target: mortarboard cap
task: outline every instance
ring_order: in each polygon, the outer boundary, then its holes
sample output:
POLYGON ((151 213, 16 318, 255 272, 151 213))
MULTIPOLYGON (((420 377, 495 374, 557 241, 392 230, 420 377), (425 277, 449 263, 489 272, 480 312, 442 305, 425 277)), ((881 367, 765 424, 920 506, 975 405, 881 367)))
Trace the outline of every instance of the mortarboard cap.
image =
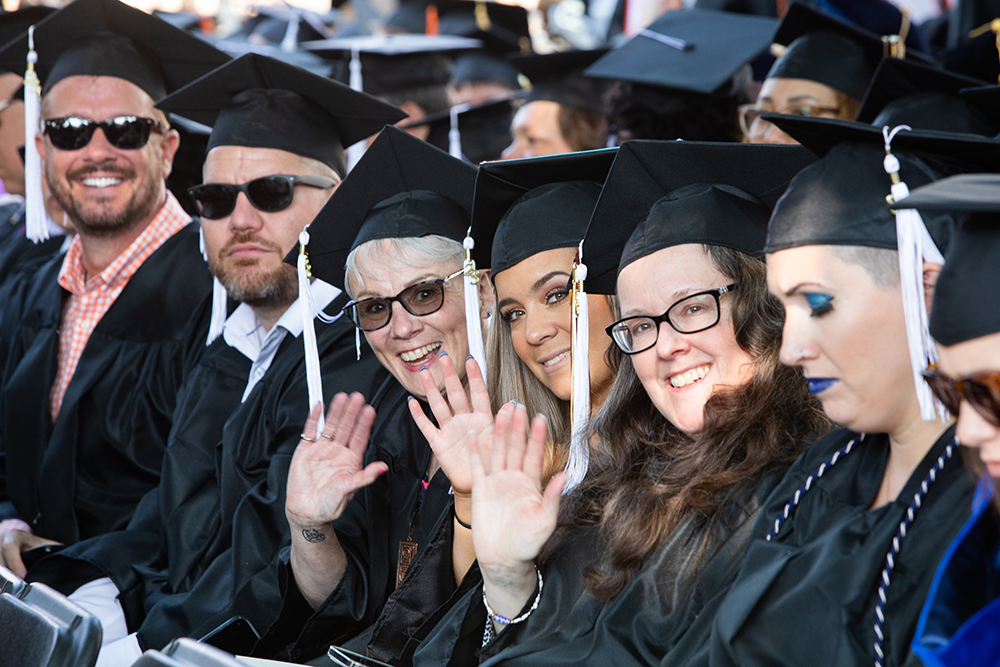
POLYGON ((777 22, 770 18, 694 9, 668 11, 622 46, 603 56, 586 70, 586 76, 625 81, 654 88, 663 88, 707 95, 719 91, 740 69, 771 44, 777 22))
POLYGON ((969 174, 953 176, 915 189, 910 196, 896 203, 899 208, 917 208, 923 214, 932 211, 968 213, 968 217, 960 222, 936 283, 933 305, 930 316, 930 333, 941 345, 951 345, 1000 332, 1000 292, 983 286, 996 286, 1000 273, 1000 174, 969 174))
POLYGON ((405 116, 400 110, 377 99, 283 62, 255 54, 248 54, 209 73, 162 100, 157 107, 214 127, 207 148, 225 145, 280 149, 323 162, 343 175, 346 171, 343 149, 378 132, 385 124, 396 122, 405 116))
POLYGON ((531 90, 527 97, 527 101, 548 101, 602 115, 606 115, 606 106, 603 98, 609 87, 607 81, 584 76, 584 70, 609 51, 606 49, 558 52, 549 54, 510 57, 510 62, 531 81, 531 90))
POLYGON ((498 54, 531 52, 531 42, 527 10, 522 6, 482 0, 446 0, 438 4, 439 20, 438 30, 440 35, 453 35, 473 38, 481 40, 489 51, 498 54))
POLYGON ((977 80, 913 61, 894 58, 883 58, 865 95, 856 121, 872 124, 877 127, 907 125, 914 129, 960 132, 993 137, 999 130, 973 101, 959 96, 961 89, 979 85, 977 80))
POLYGON ((947 69, 976 79, 986 83, 995 84, 1000 80, 1000 49, 998 49, 998 32, 1000 32, 1000 19, 994 19, 984 26, 971 32, 976 35, 939 55, 941 63, 947 69))
MULTIPOLYGON (((469 225, 476 174, 475 168, 392 126, 388 126, 382 132, 310 225, 307 251, 314 276, 344 290, 345 284, 345 261, 352 250, 367 241, 389 238, 402 238, 438 235, 462 242, 469 225)), ((294 264, 299 251, 295 248, 285 261, 294 264)))
POLYGON ((357 54, 360 65, 359 72, 362 78, 361 89, 375 95, 432 85, 445 85, 451 76, 452 64, 449 56, 459 52, 481 49, 482 41, 453 36, 399 35, 384 35, 386 36, 341 38, 302 43, 301 48, 340 63, 340 73, 334 76, 345 81, 350 77, 348 62, 357 54))
POLYGON ((768 73, 767 78, 800 78, 818 82, 861 100, 882 56, 906 53, 902 46, 893 40, 895 36, 885 37, 837 18, 800 2, 793 2, 775 34, 775 43, 787 47, 768 73))
POLYGON ((271 44, 259 44, 242 37, 230 37, 216 41, 212 44, 218 49, 236 58, 250 53, 254 53, 285 62, 299 67, 324 78, 328 78, 333 73, 334 67, 333 63, 309 52, 298 49, 287 51, 278 46, 271 44))
POLYGON ((426 141, 456 157, 461 157, 476 165, 482 162, 499 159, 502 153, 512 142, 510 127, 516 108, 515 104, 525 93, 519 91, 513 95, 476 106, 465 104, 457 105, 443 111, 428 115, 418 121, 410 122, 400 125, 401 130, 429 125, 430 131, 426 141))
POLYGON ((301 42, 327 39, 333 37, 333 31, 328 27, 328 23, 336 19, 340 12, 332 11, 324 15, 287 4, 253 6, 258 15, 248 19, 237 33, 229 37, 241 36, 255 40, 261 40, 274 44, 279 44, 287 50, 292 50, 301 42))
POLYGON ((202 17, 193 12, 186 11, 174 12, 170 12, 154 9, 152 13, 156 17, 161 19, 181 30, 190 31, 200 30, 202 17))
POLYGON ((788 146, 687 142, 629 141, 621 146, 589 225, 584 245, 588 268, 587 288, 590 293, 615 294, 618 271, 629 263, 667 247, 689 243, 726 246, 757 257, 762 254, 769 212, 794 175, 816 159, 802 147, 788 146))
POLYGON ((472 234, 476 241, 473 253, 477 266, 489 267, 494 275, 540 252, 557 248, 576 247, 584 236, 603 184, 614 160, 618 148, 611 148, 550 156, 492 162, 481 165, 476 182, 472 219, 472 234))
POLYGON ((418 34, 426 32, 426 16, 428 9, 428 4, 423 0, 403 0, 397 7, 382 23, 383 30, 388 34, 418 34))
MULTIPOLYGON (((74 75, 111 76, 131 82, 156 100, 227 61, 229 57, 202 40, 142 11, 115 0, 77 0, 35 24, 34 43, 38 58, 35 70, 46 91, 63 79, 74 75)), ((0 49, 0 67, 10 71, 23 71, 28 48, 28 37, 26 33, 0 49)))
POLYGON ((459 55, 456 59, 448 84, 455 87, 465 83, 498 83, 512 90, 521 88, 517 68, 508 61, 489 51, 483 51, 459 55))
MULTIPOLYGON (((0 45, 4 45, 20 36, 28 30, 30 26, 39 22, 57 10, 52 7, 40 5, 28 7, 0 15, 0 45)), ((13 68, 8 66, 3 69, 23 75, 25 64, 23 54, 20 62, 13 68)))

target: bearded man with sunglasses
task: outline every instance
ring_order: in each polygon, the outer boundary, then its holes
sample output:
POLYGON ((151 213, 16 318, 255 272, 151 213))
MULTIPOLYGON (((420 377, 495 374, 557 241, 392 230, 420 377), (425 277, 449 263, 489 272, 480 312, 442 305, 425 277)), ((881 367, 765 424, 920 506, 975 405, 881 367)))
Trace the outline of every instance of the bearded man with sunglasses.
MULTIPOLYGON (((196 228, 163 184, 180 139, 153 106, 155 99, 229 59, 223 53, 158 19, 113 0, 79 0, 35 23, 33 31, 12 41, 0 52, 0 68, 22 72, 28 56, 41 81, 42 132, 26 146, 30 166, 36 149, 44 161, 44 175, 52 193, 79 233, 65 254, 42 265, 26 286, 0 344, 7 353, 0 392, 0 500, 19 521, 0 525, 3 561, 22 574, 21 550, 54 541, 67 544, 125 527, 143 495, 156 486, 180 387, 201 356, 210 307, 211 277, 199 256, 196 228)), ((27 192, 28 229, 41 218, 32 216, 41 193, 27 192)))

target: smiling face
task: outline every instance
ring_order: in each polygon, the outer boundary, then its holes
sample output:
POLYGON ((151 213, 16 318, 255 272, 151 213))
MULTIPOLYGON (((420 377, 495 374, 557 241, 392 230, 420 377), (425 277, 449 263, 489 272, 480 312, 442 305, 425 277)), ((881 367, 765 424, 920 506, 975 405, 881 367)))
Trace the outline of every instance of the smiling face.
POLYGON ((897 434, 905 425, 919 421, 919 411, 909 358, 900 285, 877 285, 864 267, 843 259, 832 246, 806 246, 779 251, 767 256, 768 287, 783 303, 786 313, 780 359, 785 365, 800 366, 830 419, 856 432, 897 434))
MULTIPOLYGON (((1000 332, 949 346, 938 345, 940 370, 951 378, 1000 371, 1000 332)), ((995 479, 1000 479, 1000 427, 994 426, 966 401, 961 402, 956 435, 962 445, 973 447, 979 449, 979 455, 989 474, 995 479)))
MULTIPOLYGON (((494 280, 497 296, 497 311, 509 327, 512 344, 517 355, 535 377, 559 399, 570 400, 572 386, 571 369, 571 310, 567 286, 576 248, 558 248, 538 253, 495 275, 494 280)), ((614 320, 607 301, 602 295, 590 295, 589 300, 589 362, 592 391, 597 392, 611 383, 612 373, 605 360, 605 353, 610 342, 603 330, 614 320)))
MULTIPOLYGON (((442 350, 451 356, 460 375, 464 379, 464 361, 469 353, 462 280, 460 276, 445 283, 443 306, 437 312, 422 316, 413 316, 397 302, 391 303, 392 313, 389 323, 374 331, 365 332, 366 339, 381 363, 414 397, 425 398, 419 374, 422 365, 429 369, 438 387, 443 389, 443 378, 438 361, 442 350)), ((364 277, 364 286, 352 283, 350 292, 356 302, 368 298, 393 296, 413 285, 446 277, 461 268, 461 261, 430 262, 423 266, 410 266, 408 262, 399 261, 388 240, 370 241, 381 244, 385 258, 377 267, 364 265, 363 259, 356 260, 364 277)))
MULTIPOLYGON (((173 157, 179 144, 177 131, 151 131, 149 141, 141 149, 123 150, 111 146, 101 129, 97 129, 88 144, 81 149, 65 151, 54 148, 46 135, 36 135, 36 144, 45 166, 46 178, 55 198, 72 219, 80 234, 106 237, 144 226, 153 216, 166 197, 165 179, 170 173, 173 157)), ((42 106, 42 119, 80 117, 100 121, 120 116, 131 115, 147 118, 157 118, 152 99, 137 86, 122 79, 104 76, 72 76, 59 81, 45 96, 42 106)))
MULTIPOLYGON (((244 193, 239 193, 232 214, 220 219, 203 218, 201 222, 210 268, 233 299, 254 306, 265 307, 292 303, 297 295, 296 269, 282 261, 294 246, 303 227, 313 220, 335 189, 296 185, 291 206, 273 213, 261 211, 251 204, 244 193)), ((322 163, 279 149, 219 146, 212 149, 207 156, 204 169, 204 183, 241 184, 261 177, 280 174, 334 177, 331 169, 322 163)))
MULTIPOLYGON (((652 348, 631 356, 632 364, 649 397, 660 413, 685 434, 699 433, 703 425, 705 404, 718 388, 740 386, 753 375, 753 358, 737 344, 731 317, 731 293, 720 297, 721 313, 719 324, 694 334, 680 334, 665 322, 659 325, 657 342, 652 348)), ((660 250, 629 264, 618 276, 618 295, 623 316, 659 316, 678 301, 692 294, 729 285, 732 281, 717 268, 702 245, 685 244, 660 250)))

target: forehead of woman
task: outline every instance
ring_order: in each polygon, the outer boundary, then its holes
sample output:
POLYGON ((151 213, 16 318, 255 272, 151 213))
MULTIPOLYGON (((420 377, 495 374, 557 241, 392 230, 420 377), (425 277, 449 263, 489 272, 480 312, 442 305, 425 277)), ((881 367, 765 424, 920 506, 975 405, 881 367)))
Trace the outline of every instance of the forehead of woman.
POLYGON ((375 296, 390 296, 415 283, 446 277, 461 266, 461 249, 457 242, 434 236, 408 238, 386 238, 369 241, 359 246, 353 254, 352 265, 348 270, 348 282, 356 298, 375 296))
POLYGON ((660 314, 677 301, 695 293, 722 287, 727 278, 716 264, 706 246, 694 242, 663 248, 633 261, 622 269, 618 277, 618 293, 623 316, 660 314))

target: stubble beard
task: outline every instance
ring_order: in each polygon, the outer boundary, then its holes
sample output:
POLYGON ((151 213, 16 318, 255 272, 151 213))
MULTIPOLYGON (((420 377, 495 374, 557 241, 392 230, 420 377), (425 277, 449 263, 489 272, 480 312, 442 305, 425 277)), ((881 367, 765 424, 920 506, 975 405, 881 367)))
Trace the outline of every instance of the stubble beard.
POLYGON ((47 163, 46 176, 52 195, 74 223, 77 231, 83 235, 98 238, 111 238, 133 230, 138 226, 149 221, 161 203, 159 184, 163 181, 162 170, 153 167, 124 206, 118 211, 105 209, 99 199, 93 207, 75 198, 70 183, 90 173, 102 172, 116 174, 126 181, 135 179, 135 170, 128 165, 108 164, 89 165, 67 173, 65 180, 60 179, 47 163))
POLYGON ((230 268, 226 267, 222 259, 232 246, 243 243, 255 243, 277 252, 280 258, 284 256, 277 247, 250 234, 235 235, 217 255, 208 254, 209 269, 225 288, 229 297, 235 301, 246 304, 254 308, 272 308, 291 305, 298 297, 298 286, 296 269, 282 262, 278 268, 266 273, 262 273, 254 268, 260 263, 256 258, 235 261, 230 268))

